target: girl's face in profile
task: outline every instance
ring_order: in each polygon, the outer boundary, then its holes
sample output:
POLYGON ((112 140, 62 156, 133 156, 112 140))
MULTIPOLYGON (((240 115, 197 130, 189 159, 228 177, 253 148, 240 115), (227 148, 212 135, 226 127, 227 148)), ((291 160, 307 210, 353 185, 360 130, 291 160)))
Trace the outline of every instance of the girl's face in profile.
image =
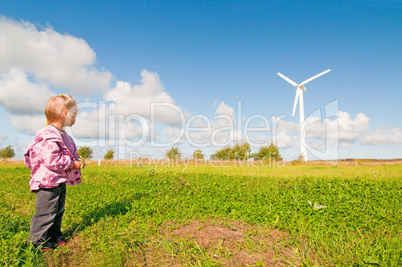
POLYGON ((64 126, 72 127, 71 126, 76 122, 76 118, 78 111, 77 107, 76 105, 71 108, 72 109, 66 110, 65 111, 65 117, 64 126))

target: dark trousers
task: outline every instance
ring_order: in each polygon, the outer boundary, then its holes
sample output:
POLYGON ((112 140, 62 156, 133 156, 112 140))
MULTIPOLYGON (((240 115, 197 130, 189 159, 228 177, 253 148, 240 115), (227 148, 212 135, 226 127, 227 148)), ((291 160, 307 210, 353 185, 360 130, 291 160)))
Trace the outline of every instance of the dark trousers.
POLYGON ((31 225, 29 238, 27 243, 31 242, 34 247, 42 246, 43 247, 52 247, 52 245, 62 240, 63 240, 61 229, 62 218, 64 213, 65 200, 66 194, 66 184, 62 183, 57 187, 46 189, 40 189, 36 194, 36 211, 31 220, 31 225))

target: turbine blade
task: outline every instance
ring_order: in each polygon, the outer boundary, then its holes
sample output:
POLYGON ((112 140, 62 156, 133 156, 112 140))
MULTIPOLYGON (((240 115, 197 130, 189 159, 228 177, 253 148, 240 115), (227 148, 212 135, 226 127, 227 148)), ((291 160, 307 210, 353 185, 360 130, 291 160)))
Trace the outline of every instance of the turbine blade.
POLYGON ((293 81, 285 76, 278 72, 277 74, 285 80, 291 84, 296 87, 299 85, 293 81))
POLYGON ((303 85, 323 75, 329 72, 331 70, 329 69, 325 71, 310 78, 302 82, 300 85, 303 85))
POLYGON ((296 94, 294 104, 293 110, 292 117, 294 116, 297 105, 297 104, 299 97, 300 93, 300 89, 298 87, 296 90, 296 94))

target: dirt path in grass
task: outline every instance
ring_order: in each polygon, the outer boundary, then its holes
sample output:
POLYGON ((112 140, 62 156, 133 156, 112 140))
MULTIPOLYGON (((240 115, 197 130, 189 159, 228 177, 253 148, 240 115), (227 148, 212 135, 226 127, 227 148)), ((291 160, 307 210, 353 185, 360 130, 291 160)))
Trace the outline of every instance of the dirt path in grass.
POLYGON ((109 256, 93 248, 92 241, 78 235, 71 237, 66 248, 62 248, 57 252, 45 255, 48 266, 112 266, 116 265, 121 266, 301 266, 302 263, 314 263, 314 254, 305 250, 308 250, 306 243, 296 239, 285 232, 257 225, 252 225, 239 221, 226 221, 209 219, 201 221, 197 220, 182 224, 176 223, 165 223, 149 232, 143 233, 144 238, 139 241, 131 238, 129 232, 123 245, 120 240, 110 240, 110 247, 116 257, 109 256))
MULTIPOLYGON (((301 246, 297 244, 294 238, 290 237, 288 233, 273 229, 265 229, 255 225, 251 226, 243 222, 235 221, 231 222, 215 221, 203 221, 195 220, 187 224, 182 225, 178 224, 166 224, 161 226, 161 236, 162 242, 155 247, 148 247, 143 250, 140 258, 137 253, 135 263, 141 266, 187 266, 189 262, 194 265, 206 263, 215 264, 210 266, 301 266, 300 260, 306 252, 301 250, 301 246)), ((312 254, 307 257, 313 259, 312 254)))

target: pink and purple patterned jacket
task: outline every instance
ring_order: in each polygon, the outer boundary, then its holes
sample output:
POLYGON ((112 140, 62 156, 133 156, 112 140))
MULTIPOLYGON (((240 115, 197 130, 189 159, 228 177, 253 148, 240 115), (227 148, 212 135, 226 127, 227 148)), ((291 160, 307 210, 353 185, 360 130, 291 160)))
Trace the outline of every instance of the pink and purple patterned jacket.
POLYGON ((27 167, 31 169, 30 190, 31 192, 35 192, 42 188, 51 188, 56 187, 63 182, 70 186, 82 183, 81 182, 81 174, 80 170, 73 170, 74 161, 79 159, 76 147, 72 138, 63 131, 59 130, 52 125, 48 125, 38 131, 33 141, 29 144, 24 156, 24 162, 27 167))

